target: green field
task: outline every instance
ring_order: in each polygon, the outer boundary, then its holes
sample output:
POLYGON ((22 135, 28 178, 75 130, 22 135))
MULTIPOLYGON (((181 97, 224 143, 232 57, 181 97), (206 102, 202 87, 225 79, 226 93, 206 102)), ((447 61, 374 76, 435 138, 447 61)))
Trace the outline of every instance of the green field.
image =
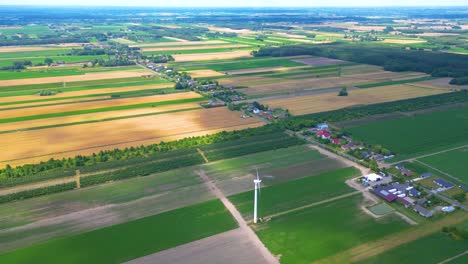
POLYGON ((275 218, 268 222, 260 225, 257 234, 274 255, 281 255, 281 264, 295 264, 310 263, 338 253, 345 250, 364 243, 376 240, 385 236, 403 230, 409 226, 400 219, 392 216, 390 216, 376 220, 365 214, 357 205, 362 202, 361 196, 355 196, 346 198, 302 210, 275 218))
MULTIPOLYGON (((345 180, 349 179, 358 175, 359 173, 357 169, 350 167, 332 171, 313 176, 290 181, 280 184, 268 186, 261 189, 261 193, 258 210, 260 216, 265 216, 321 201, 325 199, 331 198, 351 192, 354 190, 345 184, 345 180)), ((254 192, 250 191, 228 197, 232 202, 243 215, 245 217, 249 219, 252 217, 253 200, 254 192)))
POLYGON ((437 263, 462 253, 468 249, 468 240, 454 240, 447 235, 441 232, 440 232, 416 240, 399 246, 383 253, 360 262, 358 263, 366 264, 370 264, 374 263, 385 264, 397 263, 401 264, 424 263, 437 263))
POLYGON ((466 184, 468 184, 468 173, 466 161, 468 161, 468 148, 462 148, 454 150, 422 158, 419 160, 427 164, 451 175, 458 178, 466 184))
POLYGON ((199 204, 120 224, 77 235, 54 240, 17 250, 0 256, 0 263, 31 263, 39 260, 45 263, 84 263, 119 263, 147 255, 229 230, 235 228, 236 224, 230 214, 217 199, 199 204))
POLYGON ((40 84, 26 85, 12 86, 4 87, 0 88, 0 97, 18 96, 25 95, 31 95, 36 94, 40 91, 45 90, 49 90, 55 92, 64 92, 84 90, 88 90, 104 88, 115 88, 129 86, 145 85, 160 84, 165 84, 170 83, 169 81, 155 77, 150 79, 141 77, 134 77, 130 78, 121 78, 89 81, 69 82, 65 84, 61 82, 59 83, 52 83, 40 84))
POLYGON ((468 140, 466 133, 468 130, 468 107, 463 107, 437 112, 420 114, 410 117, 405 117, 397 119, 384 121, 349 128, 345 129, 353 134, 354 137, 367 143, 381 145, 389 149, 398 155, 395 159, 399 160, 450 148, 467 144, 468 140))
POLYGON ((66 63, 71 63, 86 62, 90 61, 94 59, 101 59, 99 58, 106 59, 108 55, 93 55, 91 56, 54 56, 30 57, 25 57, 10 59, 0 59, 0 67, 6 66, 10 66, 12 65, 14 61, 21 60, 26 60, 31 61, 34 65, 40 63, 44 63, 44 59, 47 58, 53 59, 53 61, 63 61, 66 63))
POLYGON ((131 70, 136 70, 141 68, 134 66, 127 66, 123 67, 102 67, 92 68, 70 67, 59 67, 55 68, 53 67, 37 70, 11 71, 0 71, 0 80, 8 80, 19 79, 34 78, 53 77, 57 76, 82 75, 91 72, 106 72, 110 71, 131 70))

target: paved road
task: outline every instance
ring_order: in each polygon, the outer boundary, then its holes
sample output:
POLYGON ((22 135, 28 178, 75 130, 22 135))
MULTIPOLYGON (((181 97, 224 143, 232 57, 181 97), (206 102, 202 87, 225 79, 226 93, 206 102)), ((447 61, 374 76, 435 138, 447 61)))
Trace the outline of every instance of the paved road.
POLYGON ((224 194, 214 183, 206 174, 204 170, 196 171, 212 193, 220 200, 232 215, 238 223, 240 228, 242 231, 244 236, 252 242, 253 246, 250 250, 257 250, 262 256, 267 263, 274 264, 279 264, 279 260, 273 256, 249 226, 235 206, 228 200, 224 194))

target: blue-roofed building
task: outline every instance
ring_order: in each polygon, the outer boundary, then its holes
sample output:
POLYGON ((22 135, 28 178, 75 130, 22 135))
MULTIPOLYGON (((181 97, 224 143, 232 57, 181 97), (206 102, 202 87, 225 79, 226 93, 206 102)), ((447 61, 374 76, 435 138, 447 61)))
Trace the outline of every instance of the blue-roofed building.
POLYGON ((439 178, 438 178, 433 181, 433 182, 442 188, 446 188, 446 189, 454 187, 454 184, 451 183, 439 178))
POLYGON ((424 179, 427 178, 432 177, 432 173, 428 172, 426 173, 424 173, 420 175, 420 178, 424 179))

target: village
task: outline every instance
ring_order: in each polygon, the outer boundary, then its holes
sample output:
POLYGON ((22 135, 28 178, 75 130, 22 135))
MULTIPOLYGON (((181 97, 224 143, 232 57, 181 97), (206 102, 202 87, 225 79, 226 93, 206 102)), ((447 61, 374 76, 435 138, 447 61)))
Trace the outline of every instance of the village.
POLYGON ((333 128, 328 123, 318 123, 313 127, 304 129, 300 132, 304 138, 346 158, 351 159, 370 168, 374 172, 356 179, 357 183, 366 188, 369 193, 376 196, 384 203, 390 206, 400 209, 411 210, 424 217, 429 218, 439 214, 447 214, 459 209, 467 211, 467 206, 463 205, 463 201, 459 201, 449 196, 446 192, 456 188, 464 192, 468 190, 466 186, 461 185, 459 186, 431 172, 427 171, 422 172, 414 170, 410 166, 405 163, 399 163, 395 165, 385 164, 384 161, 395 157, 395 154, 381 147, 376 148, 373 146, 356 141, 349 135, 333 128), (387 165, 381 167, 379 167, 383 164, 387 165))

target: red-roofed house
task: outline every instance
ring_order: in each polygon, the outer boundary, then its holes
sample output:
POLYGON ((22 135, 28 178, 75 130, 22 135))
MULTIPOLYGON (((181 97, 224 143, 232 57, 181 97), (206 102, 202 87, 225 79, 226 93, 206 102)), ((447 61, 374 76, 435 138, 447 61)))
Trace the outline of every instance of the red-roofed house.
POLYGON ((340 139, 332 139, 331 142, 336 145, 340 145, 341 142, 340 139))
POLYGON ((323 139, 330 139, 331 135, 328 131, 322 130, 321 130, 317 132, 317 137, 319 137, 323 139))

